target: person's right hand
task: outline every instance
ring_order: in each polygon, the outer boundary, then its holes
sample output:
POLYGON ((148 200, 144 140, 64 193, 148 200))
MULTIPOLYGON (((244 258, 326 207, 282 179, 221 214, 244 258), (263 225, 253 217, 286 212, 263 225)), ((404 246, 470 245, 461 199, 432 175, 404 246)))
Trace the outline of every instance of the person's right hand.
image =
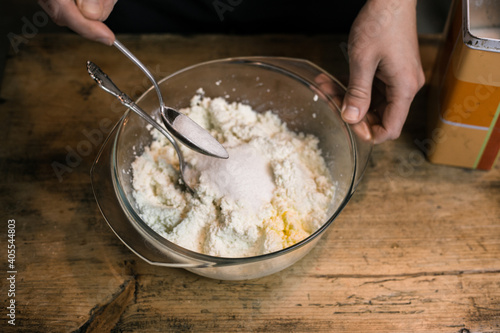
POLYGON ((409 111, 411 103, 418 92, 425 82, 425 78, 420 58, 418 40, 416 18, 416 0, 367 0, 354 22, 349 35, 348 51, 350 75, 346 94, 343 102, 342 115, 345 121, 351 124, 357 124, 367 115, 370 119, 375 144, 399 137, 409 111), (373 100, 372 93, 375 82, 382 83, 383 91, 386 101, 385 106, 379 105, 373 112, 367 113, 373 100))
POLYGON ((102 22, 107 19, 113 8, 117 0, 38 0, 39 4, 47 13, 56 24, 62 26, 66 26, 77 33, 86 38, 92 40, 108 45, 112 45, 115 39, 113 32, 102 22))

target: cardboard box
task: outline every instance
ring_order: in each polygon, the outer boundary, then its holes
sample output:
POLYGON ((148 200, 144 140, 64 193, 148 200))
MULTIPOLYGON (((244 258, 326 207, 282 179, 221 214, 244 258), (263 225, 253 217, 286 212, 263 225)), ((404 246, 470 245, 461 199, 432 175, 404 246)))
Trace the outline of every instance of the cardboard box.
POLYGON ((456 0, 452 4, 445 34, 445 40, 438 54, 430 86, 429 105, 429 118, 428 134, 424 148, 428 158, 433 163, 487 170, 491 169, 498 158, 500 147, 500 0, 481 1, 477 0, 456 0))

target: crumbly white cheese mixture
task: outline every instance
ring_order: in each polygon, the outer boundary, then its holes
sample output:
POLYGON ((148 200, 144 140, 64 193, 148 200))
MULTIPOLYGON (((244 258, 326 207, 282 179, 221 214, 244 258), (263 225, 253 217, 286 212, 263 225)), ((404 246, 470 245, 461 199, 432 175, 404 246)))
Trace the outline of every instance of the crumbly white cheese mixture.
POLYGON ((318 146, 318 139, 311 135, 298 134, 287 129, 286 125, 273 112, 257 113, 250 106, 240 103, 228 103, 224 98, 206 98, 200 90, 192 99, 190 108, 180 110, 210 132, 228 151, 229 159, 225 160, 213 158, 197 153, 185 147, 181 147, 186 160, 190 167, 197 195, 191 195, 179 186, 178 162, 173 147, 160 133, 153 131, 154 140, 133 163, 133 183, 135 200, 142 219, 159 234, 178 245, 196 252, 223 257, 248 257, 276 251, 290 246, 310 235, 326 221, 326 212, 334 194, 334 186, 318 146))

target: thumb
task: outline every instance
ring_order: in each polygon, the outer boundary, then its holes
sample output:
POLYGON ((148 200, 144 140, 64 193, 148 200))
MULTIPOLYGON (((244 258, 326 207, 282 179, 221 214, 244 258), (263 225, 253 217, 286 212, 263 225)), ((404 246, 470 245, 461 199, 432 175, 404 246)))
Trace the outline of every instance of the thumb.
POLYGON ((107 19, 113 8, 117 0, 76 0, 77 7, 79 8, 83 16, 91 20, 99 21, 103 21, 107 19))
POLYGON ((351 58, 349 64, 350 71, 349 82, 342 106, 341 111, 342 116, 345 121, 352 124, 357 123, 364 117, 368 110, 370 105, 372 87, 377 64, 367 63, 365 60, 364 63, 354 61, 351 58))
POLYGON ((77 7, 79 8, 83 16, 87 18, 87 19, 96 20, 100 20, 103 15, 103 6, 100 0, 76 0, 77 7))

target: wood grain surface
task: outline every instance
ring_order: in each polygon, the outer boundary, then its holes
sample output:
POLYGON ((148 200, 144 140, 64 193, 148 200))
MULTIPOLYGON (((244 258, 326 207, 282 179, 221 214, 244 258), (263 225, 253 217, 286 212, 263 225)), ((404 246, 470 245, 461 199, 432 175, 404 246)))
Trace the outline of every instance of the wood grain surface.
MULTIPOLYGON (((374 332, 500 332, 500 166, 488 172, 433 165, 427 162, 417 144, 425 133, 426 87, 418 94, 400 139, 375 146, 365 177, 352 200, 314 250, 295 265, 277 274, 250 281, 221 281, 204 278, 183 270, 150 266, 137 257, 115 237, 100 214, 92 193, 89 171, 103 139, 125 108, 117 108, 112 98, 99 89, 86 73, 85 60, 95 61, 129 95, 136 97, 150 86, 143 75, 116 49, 90 42, 71 34, 43 35, 39 34, 8 57, 0 95, 0 131, 3 139, 0 148, 0 194, 2 214, 0 247, 2 251, 0 332, 374 332), (15 218, 16 270, 16 327, 8 324, 7 222, 15 218)), ((152 35, 147 36, 120 36, 121 41, 134 52, 160 77, 197 62, 232 56, 261 55, 289 56, 309 59, 346 82, 348 66, 343 53, 345 36, 200 36, 152 35)), ((431 73, 439 37, 421 36, 421 51, 426 77, 431 73)))

